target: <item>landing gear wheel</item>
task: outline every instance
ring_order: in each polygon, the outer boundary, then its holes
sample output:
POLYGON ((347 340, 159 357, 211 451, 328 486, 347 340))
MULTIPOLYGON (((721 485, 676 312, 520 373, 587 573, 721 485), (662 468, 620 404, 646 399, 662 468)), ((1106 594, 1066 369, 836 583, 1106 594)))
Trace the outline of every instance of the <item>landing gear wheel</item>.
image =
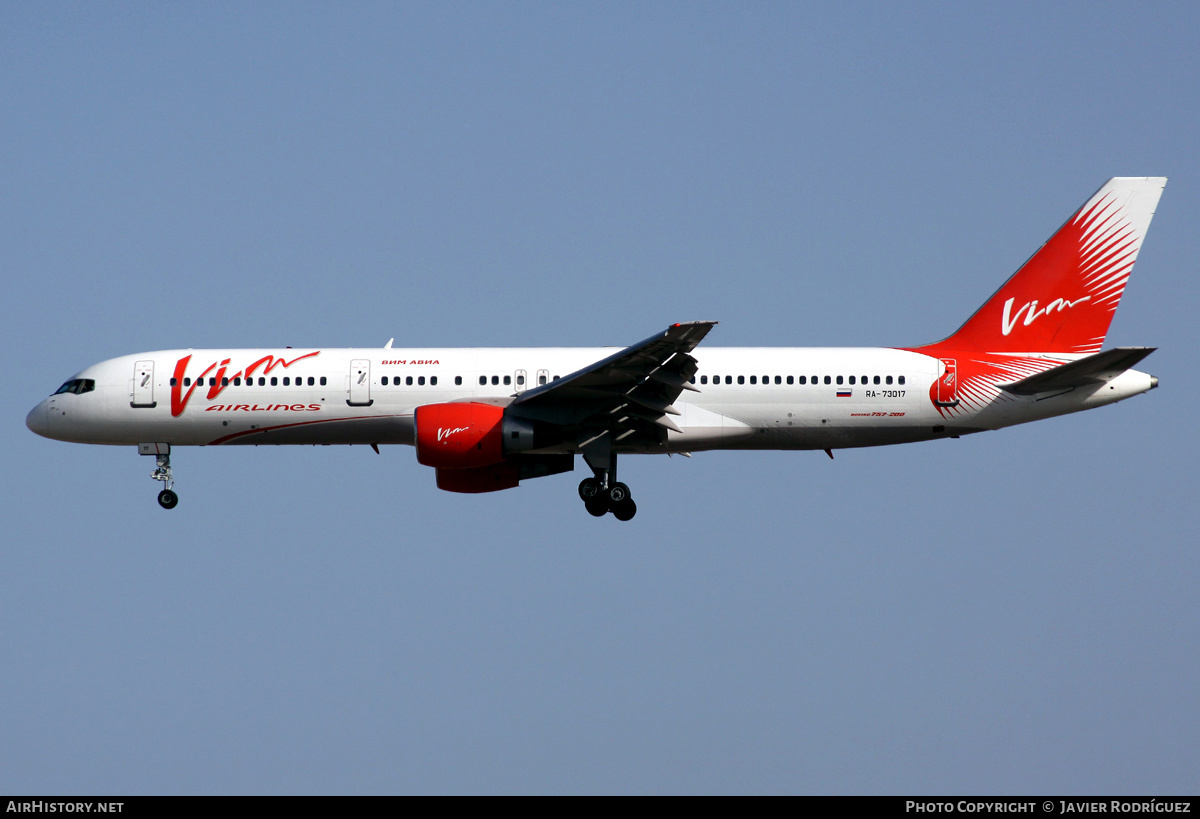
POLYGON ((619 482, 615 482, 609 487, 607 495, 610 504, 614 509, 630 500, 630 490, 626 484, 619 482))
POLYGON ((174 509, 178 502, 178 497, 176 493, 169 489, 165 489, 158 494, 158 503, 165 509, 174 509))
POLYGON ((600 517, 605 515, 609 510, 609 504, 607 499, 602 494, 585 501, 585 507, 591 516, 600 517))
POLYGON ((621 521, 628 521, 632 519, 636 513, 636 505, 632 498, 628 498, 623 502, 613 507, 611 511, 616 518, 621 521))
POLYGON ((602 488, 600 482, 594 478, 587 478, 580 483, 578 488, 579 496, 586 503, 600 495, 602 488))

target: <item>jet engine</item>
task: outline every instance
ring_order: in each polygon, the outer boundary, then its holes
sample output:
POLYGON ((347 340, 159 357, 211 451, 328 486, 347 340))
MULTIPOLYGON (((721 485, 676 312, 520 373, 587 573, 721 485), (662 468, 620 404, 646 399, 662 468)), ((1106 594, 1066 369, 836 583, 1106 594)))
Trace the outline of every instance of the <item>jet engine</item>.
POLYGON ((516 487, 522 477, 529 478, 571 470, 573 461, 572 455, 525 456, 521 454, 534 448, 534 428, 532 422, 508 416, 503 407, 473 402, 422 405, 415 410, 415 442, 418 462, 437 469, 437 486, 448 491, 470 493, 487 492, 516 487))
POLYGON ((526 421, 507 417, 503 407, 473 402, 422 405, 415 410, 415 435, 417 458, 421 464, 441 469, 470 469, 502 463, 507 455, 529 450, 533 447, 533 425, 526 421))

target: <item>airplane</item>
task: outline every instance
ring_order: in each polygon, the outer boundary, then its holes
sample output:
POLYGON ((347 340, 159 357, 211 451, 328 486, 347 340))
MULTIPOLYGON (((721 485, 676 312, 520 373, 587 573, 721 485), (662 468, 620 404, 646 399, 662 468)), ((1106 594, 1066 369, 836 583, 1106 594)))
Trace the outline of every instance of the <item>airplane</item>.
POLYGON ((593 473, 579 484, 578 493, 590 515, 630 520, 637 511, 629 487, 616 479, 619 454, 685 454, 709 450, 823 450, 832 459, 833 450, 951 438, 1103 406, 1155 389, 1158 378, 1132 369, 1156 347, 1101 348, 1167 179, 1160 176, 1109 180, 952 335, 933 344, 891 348, 702 348, 698 347, 716 321, 679 322, 627 348, 394 348, 392 339, 382 348, 183 349, 140 353, 104 361, 78 372, 28 414, 27 427, 40 436, 68 442, 128 446, 157 459, 151 478, 164 484, 157 501, 166 510, 178 505, 170 459, 172 447, 250 445, 385 445, 414 445, 418 463, 434 468, 439 489, 476 494, 513 488, 525 480, 571 471, 579 454, 593 473))

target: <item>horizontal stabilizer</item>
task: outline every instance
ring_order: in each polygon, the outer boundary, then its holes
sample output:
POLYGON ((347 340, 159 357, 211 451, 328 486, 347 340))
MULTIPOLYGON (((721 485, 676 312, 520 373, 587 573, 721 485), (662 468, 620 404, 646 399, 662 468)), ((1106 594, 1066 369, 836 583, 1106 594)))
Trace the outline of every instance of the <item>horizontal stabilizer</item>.
POLYGON ((1019 395, 1028 395, 1105 383, 1126 372, 1157 349, 1153 347, 1122 347, 1090 355, 1037 374, 1011 384, 1000 386, 1007 392, 1019 395))

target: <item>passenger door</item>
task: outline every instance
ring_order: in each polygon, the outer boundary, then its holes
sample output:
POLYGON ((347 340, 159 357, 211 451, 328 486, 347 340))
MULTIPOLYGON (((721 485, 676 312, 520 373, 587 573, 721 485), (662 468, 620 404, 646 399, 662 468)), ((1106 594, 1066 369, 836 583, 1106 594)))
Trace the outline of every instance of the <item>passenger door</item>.
POLYGON ((156 406, 154 395, 154 361, 138 361, 135 365, 131 403, 131 407, 138 408, 152 408, 156 406))
POLYGON ((370 406, 373 402, 370 396, 371 377, 370 372, 370 361, 365 359, 359 359, 351 361, 349 374, 350 380, 347 403, 352 406, 370 406))

